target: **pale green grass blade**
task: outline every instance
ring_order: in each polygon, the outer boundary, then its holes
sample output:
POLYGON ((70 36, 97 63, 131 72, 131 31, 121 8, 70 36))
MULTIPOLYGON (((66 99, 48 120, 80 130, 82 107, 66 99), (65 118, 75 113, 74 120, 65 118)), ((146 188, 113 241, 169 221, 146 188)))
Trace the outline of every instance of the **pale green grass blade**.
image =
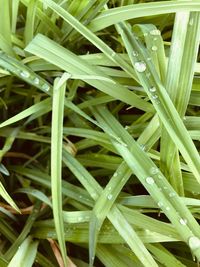
POLYGON ((31 239, 31 236, 24 240, 24 241, 18 249, 18 250, 8 265, 8 267, 29 267, 33 266, 35 259, 37 250, 38 242, 31 239))
POLYGON ((23 193, 34 197, 51 207, 52 207, 51 201, 49 199, 44 193, 36 189, 30 187, 28 188, 21 188, 15 191, 15 193, 23 193))
POLYGON ((54 219, 57 236, 60 247, 61 253, 63 258, 64 266, 67 267, 67 258, 65 242, 64 237, 64 228, 62 212, 62 159, 63 127, 64 105, 64 101, 66 85, 66 80, 60 84, 61 79, 56 78, 54 85, 53 95, 52 114, 52 123, 51 146, 51 177, 52 199, 52 203, 54 219))
POLYGON ((91 216, 90 223, 90 246, 96 249, 96 245, 98 237, 98 232, 99 232, 104 221, 108 214, 116 199, 123 187, 131 176, 131 172, 128 168, 127 170, 127 165, 123 162, 116 170, 109 182, 106 186, 101 195, 96 202, 94 207, 93 210, 93 216, 91 216))
POLYGON ((19 209, 13 200, 9 195, 5 189, 2 183, 0 181, 0 194, 3 199, 8 202, 10 206, 11 205, 16 211, 20 213, 20 210, 19 209))
POLYGON ((10 16, 9 1, 0 0, 0 16, 2 20, 3 23, 1 23, 0 28, 0 33, 7 42, 10 47, 11 47, 11 33, 10 16))
POLYGON ((0 124, 0 128, 4 127, 17 122, 36 113, 39 112, 45 108, 47 109, 47 112, 51 104, 51 99, 49 98, 46 99, 26 109, 21 112, 20 112, 16 115, 12 117, 0 124))
POLYGON ((170 253, 167 251, 161 246, 151 245, 152 244, 148 245, 147 244, 148 249, 153 253, 160 263, 167 267, 172 267, 170 266, 179 267, 185 267, 187 266, 183 264, 178 260, 170 253))
POLYGON ((107 10, 103 12, 90 23, 89 28, 93 31, 98 31, 107 27, 115 24, 119 22, 135 18, 148 16, 153 15, 158 15, 178 12, 181 11, 200 11, 200 5, 199 1, 192 1, 188 2, 182 1, 164 1, 166 2, 141 3, 141 4, 125 6, 123 7, 114 8, 110 10, 107 10))
MULTIPOLYGON (((47 29, 48 30, 54 34, 58 37, 62 37, 62 32, 59 28, 51 19, 45 11, 43 11, 38 7, 37 6, 36 16, 40 19, 41 23, 38 30, 40 33, 43 32, 45 33, 47 29)), ((24 5, 28 7, 29 3, 29 0, 21 0, 21 1, 24 5)))
POLYGON ((200 181, 199 171, 200 167, 200 156, 185 127, 167 93, 164 87, 161 83, 155 70, 153 64, 146 60, 148 57, 148 52, 143 48, 141 42, 139 46, 139 44, 130 30, 125 24, 120 24, 122 28, 121 34, 125 45, 132 63, 135 68, 140 64, 145 67, 142 71, 138 70, 138 77, 140 78, 140 82, 151 100, 163 124, 173 140, 174 140, 188 165, 198 181, 200 181), (134 56, 133 52, 135 48, 139 54, 134 56), (148 78, 146 74, 149 71, 150 75, 148 78))
POLYGON ((89 65, 88 63, 81 59, 71 52, 58 45, 54 42, 42 35, 37 35, 37 37, 30 43, 26 49, 29 52, 35 54, 40 57, 53 64, 58 66, 62 69, 72 74, 77 75, 77 74, 88 75, 88 74, 96 76, 105 77, 104 81, 95 79, 91 81, 91 78, 87 79, 82 79, 86 82, 100 90, 112 96, 117 99, 144 110, 151 111, 152 109, 151 105, 145 101, 139 98, 135 93, 131 92, 124 87, 117 83, 115 85, 112 80, 110 81, 105 80, 110 78, 93 66, 89 65))
POLYGON ((37 1, 35 0, 30 0, 28 4, 27 12, 26 16, 27 16, 25 28, 24 33, 25 46, 26 45, 32 40, 34 35, 35 21, 36 11, 37 5, 37 1))
POLYGON ((43 78, 38 75, 29 68, 23 64, 19 61, 11 57, 10 57, 3 53, 0 53, 0 66, 6 69, 14 75, 28 83, 32 85, 46 93, 50 91, 52 88, 50 84, 43 78))
MULTIPOLYGON (((181 118, 183 118, 189 101, 192 85, 194 70, 198 48, 199 45, 197 40, 199 40, 199 27, 200 23, 198 14, 191 13, 191 19, 189 12, 183 13, 177 13, 173 32, 171 53, 169 58, 168 73, 166 80, 166 90, 167 90, 179 113, 181 118), (193 20, 192 31, 191 26, 189 23, 189 19, 193 20), (186 45, 189 41, 190 46, 186 45), (184 25, 183 22, 183 16, 184 18, 184 25), (179 48, 177 51, 177 46, 179 48)), ((173 141, 167 133, 165 129, 163 129, 161 141, 161 166, 163 166, 164 173, 168 176, 171 183, 180 195, 184 194, 183 184, 182 177, 180 169, 180 165, 178 152, 175 145, 173 141)))
POLYGON ((14 128, 16 129, 13 129, 8 137, 6 135, 6 140, 3 147, 0 151, 0 160, 1 162, 4 156, 11 148, 14 142, 19 130, 19 128, 14 128))
POLYGON ((17 19, 19 6, 19 2, 21 1, 17 0, 16 1, 12 1, 12 23, 11 30, 12 28, 12 32, 14 35, 16 31, 17 19))

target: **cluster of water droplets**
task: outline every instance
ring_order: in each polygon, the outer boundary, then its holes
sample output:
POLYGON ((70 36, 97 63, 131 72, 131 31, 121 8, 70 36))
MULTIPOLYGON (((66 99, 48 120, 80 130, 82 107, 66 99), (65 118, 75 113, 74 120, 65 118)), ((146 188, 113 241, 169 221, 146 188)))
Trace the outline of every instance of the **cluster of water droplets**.
MULTIPOLYGON (((150 35, 153 37, 153 41, 156 41, 158 36, 162 33, 157 29, 154 29, 150 31, 150 35)), ((156 45, 153 45, 151 48, 152 51, 155 52, 159 49, 158 48, 156 45)))
MULTIPOLYGON (((31 73, 26 70, 22 70, 21 72, 20 70, 20 76, 23 78, 27 79, 31 77, 31 73)), ((49 91, 50 90, 50 86, 46 83, 43 83, 41 86, 42 89, 46 91, 49 91)), ((32 82, 36 85, 39 85, 40 83, 40 79, 37 77, 35 77, 32 82)))
POLYGON ((156 87, 153 86, 149 88, 149 90, 151 97, 155 102, 157 104, 161 103, 160 102, 159 98, 157 94, 157 90, 156 87))

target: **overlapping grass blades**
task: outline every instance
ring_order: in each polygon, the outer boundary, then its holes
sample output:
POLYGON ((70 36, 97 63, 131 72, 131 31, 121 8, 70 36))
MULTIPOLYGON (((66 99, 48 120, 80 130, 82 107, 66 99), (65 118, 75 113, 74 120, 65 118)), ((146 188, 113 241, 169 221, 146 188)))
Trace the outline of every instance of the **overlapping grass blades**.
POLYGON ((199 54, 198 50, 200 30, 199 16, 200 1, 167 1, 155 2, 124 0, 86 0, 80 1, 66 0, 20 0, 6 1, 0 0, 0 13, 2 20, 0 28, 0 183, 2 200, 0 204, 0 223, 1 245, 0 266, 39 266, 43 267, 72 266, 119 267, 132 266, 142 267, 163 266, 195 266, 200 260, 199 208, 200 180, 199 172, 200 168, 199 146, 200 134, 199 118, 200 86, 199 77, 200 73, 199 54))

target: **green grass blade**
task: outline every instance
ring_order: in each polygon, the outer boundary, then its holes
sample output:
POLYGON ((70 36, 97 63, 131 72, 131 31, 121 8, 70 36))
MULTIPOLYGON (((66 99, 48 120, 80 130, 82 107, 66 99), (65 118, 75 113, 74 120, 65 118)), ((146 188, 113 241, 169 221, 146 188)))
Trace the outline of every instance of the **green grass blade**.
POLYGON ((199 11, 200 9, 200 3, 197 1, 192 1, 188 2, 182 1, 166 1, 164 2, 143 3, 139 4, 135 5, 136 4, 115 8, 102 12, 99 16, 94 19, 92 23, 90 23, 89 28, 90 29, 94 32, 94 31, 98 31, 107 27, 115 24, 119 22, 135 18, 148 16, 165 14, 178 12, 183 11, 199 11))
POLYGON ((31 237, 27 237, 23 242, 16 253, 13 257, 8 265, 8 267, 31 267, 34 263, 36 255, 38 243, 37 241, 32 241, 31 237))
POLYGON ((51 146, 51 177, 52 199, 52 205, 56 231, 58 240, 60 247, 61 253, 63 258, 64 266, 67 267, 67 258, 65 242, 64 237, 64 227, 62 213, 62 189, 61 191, 62 185, 62 159, 63 127, 64 105, 64 101, 66 85, 66 79, 63 83, 59 84, 61 80, 56 78, 54 85, 53 95, 52 114, 52 123, 51 146))

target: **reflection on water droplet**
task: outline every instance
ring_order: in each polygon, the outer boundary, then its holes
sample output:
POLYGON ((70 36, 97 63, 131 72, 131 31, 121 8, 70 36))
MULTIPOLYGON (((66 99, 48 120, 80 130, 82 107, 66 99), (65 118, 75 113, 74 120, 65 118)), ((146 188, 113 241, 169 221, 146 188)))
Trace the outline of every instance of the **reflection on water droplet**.
POLYGON ((161 34, 160 30, 156 29, 152 30, 150 32, 151 35, 160 35, 161 34))
POLYGON ((138 56, 138 52, 137 51, 133 51, 132 54, 134 57, 138 56))
POLYGON ((28 78, 30 75, 31 74, 27 71, 21 71, 20 73, 21 77, 26 78, 28 78))
POLYGON ((113 196, 111 195, 113 194, 110 194, 107 196, 108 200, 111 200, 113 196))
POLYGON ((141 73, 145 71, 146 69, 146 63, 142 61, 138 62, 137 61, 134 65, 135 69, 139 72, 141 73))
POLYGON ((158 98, 158 96, 156 95, 152 95, 152 97, 154 100, 158 98))
POLYGON ((155 182, 153 178, 149 176, 149 177, 146 178, 146 182, 151 185, 155 183, 155 182))
POLYGON ((43 90, 48 91, 49 91, 50 87, 48 84, 43 84, 42 87, 43 90))
POLYGON ((158 202, 157 206, 158 205, 160 207, 162 207, 164 205, 163 202, 158 202))
POLYGON ((152 48, 152 51, 157 51, 158 47, 157 49, 157 46, 152 46, 151 50, 152 48))
POLYGON ((38 79, 37 77, 33 80, 34 84, 38 85, 40 82, 39 77, 38 79))
POLYGON ((177 195, 173 192, 171 192, 170 194, 169 192, 169 197, 173 197, 177 195))
POLYGON ((155 87, 151 87, 150 86, 149 91, 153 93, 156 92, 156 88, 155 87))
POLYGON ((168 212, 170 209, 170 207, 167 206, 166 209, 168 212))
POLYGON ((114 177, 116 177, 118 174, 116 171, 113 176, 114 177))
POLYGON ((112 188, 110 185, 108 188, 109 192, 112 188))
POLYGON ((188 242, 189 246, 191 249, 191 250, 195 250, 199 248, 200 248, 200 239, 198 237, 194 236, 193 236, 189 238, 188 242))
POLYGON ((115 57, 116 53, 114 52, 112 52, 111 56, 114 57, 115 57))
POLYGON ((182 218, 179 220, 179 221, 181 225, 186 225, 187 224, 187 220, 182 218))
POLYGON ((156 167, 152 167, 150 170, 150 172, 152 175, 156 175, 159 171, 160 170, 156 167))

